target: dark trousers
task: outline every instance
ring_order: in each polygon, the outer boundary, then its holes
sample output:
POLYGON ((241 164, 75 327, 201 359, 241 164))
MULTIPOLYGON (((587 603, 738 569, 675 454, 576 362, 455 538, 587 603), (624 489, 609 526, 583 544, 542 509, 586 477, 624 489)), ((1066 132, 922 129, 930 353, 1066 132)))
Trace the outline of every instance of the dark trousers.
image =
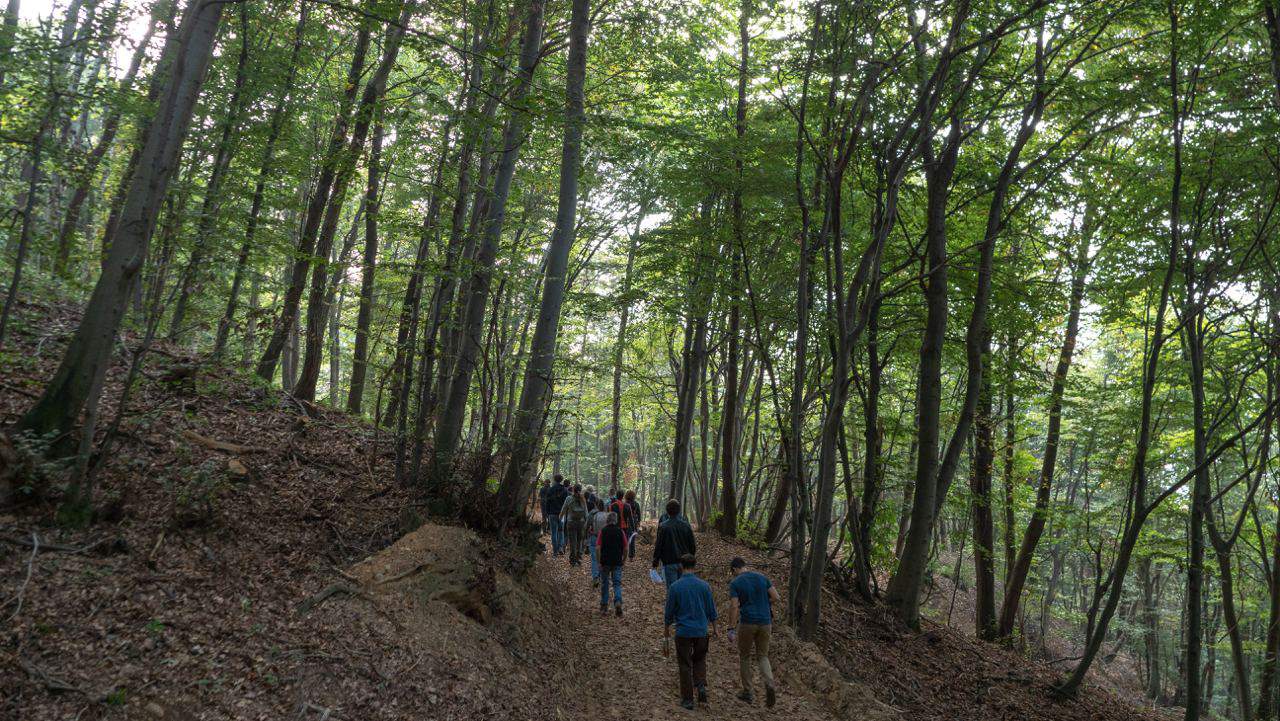
POLYGON ((682 701, 692 701, 694 697, 694 689, 698 686, 706 686, 706 657, 708 650, 708 638, 704 636, 690 638, 676 637, 675 641, 681 697, 682 701))

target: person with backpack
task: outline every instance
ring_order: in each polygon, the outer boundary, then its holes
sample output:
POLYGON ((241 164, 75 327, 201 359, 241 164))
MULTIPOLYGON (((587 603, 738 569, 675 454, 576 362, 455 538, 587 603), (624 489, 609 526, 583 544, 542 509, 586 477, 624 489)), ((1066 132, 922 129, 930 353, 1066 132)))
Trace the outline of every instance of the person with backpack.
POLYGON ((569 494, 562 475, 556 474, 547 495, 546 510, 550 525, 553 555, 558 556, 564 552, 565 546, 564 527, 560 517, 560 513, 564 502, 569 494))
POLYGON ((707 703, 706 657, 708 650, 708 627, 712 638, 717 636, 717 614, 710 586, 695 574, 696 558, 689 552, 679 557, 683 575, 669 587, 664 612, 664 634, 663 653, 666 657, 670 652, 670 641, 673 625, 675 630, 675 645, 682 707, 691 710, 695 708, 693 697, 696 688, 698 702, 707 703))
POLYGON ((680 502, 672 498, 666 505, 667 519, 659 525, 655 540, 652 561, 652 568, 657 569, 661 566, 664 579, 668 591, 680 576, 682 571, 680 559, 685 554, 696 554, 696 542, 691 526, 680 514, 681 508, 680 502))
POLYGON ((607 524, 597 538, 597 546, 599 557, 601 589, 600 600, 601 615, 607 615, 608 611, 609 590, 612 585, 615 613, 617 617, 622 617, 622 573, 626 555, 626 537, 619 525, 616 515, 611 512, 607 514, 607 524))
POLYGON ((728 638, 730 643, 736 643, 739 653, 742 690, 737 697, 749 704, 753 702, 751 656, 754 648, 761 677, 765 686, 766 706, 772 708, 776 702, 776 690, 768 652, 771 634, 773 604, 781 601, 778 592, 767 577, 749 567, 744 559, 735 556, 729 564, 734 577, 729 586, 729 596, 731 600, 728 638))
POLYGON ((580 485, 575 484, 572 488, 572 493, 563 503, 560 514, 560 519, 564 526, 569 556, 569 562, 571 566, 580 566, 587 515, 587 505, 580 485))
POLYGON ((634 490, 627 490, 624 496, 626 504, 630 510, 632 524, 629 539, 629 559, 634 560, 638 534, 641 521, 641 510, 634 490))
POLYGON ((599 550, 597 541, 600 534, 608 524, 608 512, 598 505, 596 509, 589 516, 587 534, 591 565, 592 588, 599 586, 601 573, 599 559, 599 550))
POLYGON ((615 490, 608 509, 611 512, 617 514, 619 525, 627 541, 628 549, 636 529, 636 524, 632 508, 625 500, 624 493, 620 490, 615 490))

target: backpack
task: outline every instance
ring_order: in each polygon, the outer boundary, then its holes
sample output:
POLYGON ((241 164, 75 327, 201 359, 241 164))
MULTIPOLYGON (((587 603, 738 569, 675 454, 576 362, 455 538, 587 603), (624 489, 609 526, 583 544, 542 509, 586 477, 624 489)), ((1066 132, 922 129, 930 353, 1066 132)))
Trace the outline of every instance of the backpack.
POLYGON ((609 510, 618 514, 619 525, 624 531, 633 529, 635 527, 633 510, 627 502, 623 499, 617 499, 610 505, 609 510))

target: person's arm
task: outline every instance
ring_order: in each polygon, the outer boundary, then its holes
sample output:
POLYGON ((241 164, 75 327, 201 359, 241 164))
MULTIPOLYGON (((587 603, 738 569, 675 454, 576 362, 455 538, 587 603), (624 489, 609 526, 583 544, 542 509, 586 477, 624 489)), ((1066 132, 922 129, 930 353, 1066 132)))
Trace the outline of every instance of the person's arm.
POLYGON ((688 536, 689 546, 688 553, 696 555, 697 551, 696 537, 692 530, 691 524, 688 531, 688 536))

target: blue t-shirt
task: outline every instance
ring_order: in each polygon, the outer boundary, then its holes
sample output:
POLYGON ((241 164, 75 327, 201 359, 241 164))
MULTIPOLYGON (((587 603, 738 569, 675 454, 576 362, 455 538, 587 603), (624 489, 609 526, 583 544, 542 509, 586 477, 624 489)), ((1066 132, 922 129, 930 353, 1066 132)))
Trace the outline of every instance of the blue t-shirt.
POLYGON ((717 614, 710 587, 707 583, 689 571, 669 586, 663 622, 667 625, 675 625, 675 636, 679 638, 697 638, 707 636, 709 623, 717 619, 717 614))
POLYGON ((768 592, 772 585, 768 578, 758 572, 745 571, 734 578, 729 585, 729 597, 737 599, 740 607, 740 622, 755 625, 770 625, 772 621, 771 604, 768 592))

